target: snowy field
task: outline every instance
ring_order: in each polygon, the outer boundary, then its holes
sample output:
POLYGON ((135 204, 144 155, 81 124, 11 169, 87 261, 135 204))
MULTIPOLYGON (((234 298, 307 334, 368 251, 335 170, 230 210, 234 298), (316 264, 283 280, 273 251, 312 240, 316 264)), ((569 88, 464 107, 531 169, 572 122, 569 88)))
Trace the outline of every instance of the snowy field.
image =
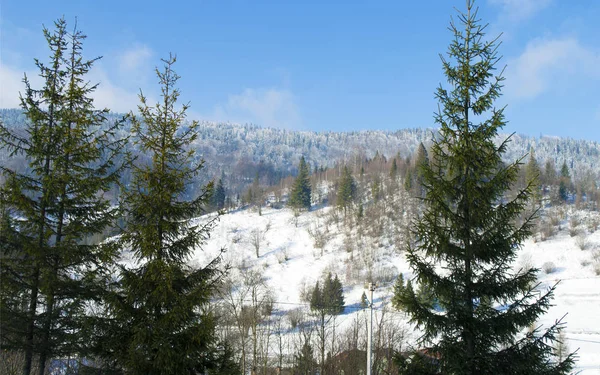
MULTIPOLYGON (((351 253, 347 251, 341 226, 329 226, 329 239, 323 249, 314 248, 314 237, 308 232, 324 222, 324 217, 331 208, 320 208, 295 218, 290 209, 264 209, 261 217, 255 210, 244 210, 226 214, 222 216, 204 250, 196 252, 193 261, 203 264, 222 247, 226 247, 225 259, 231 266, 261 270, 274 295, 278 309, 289 309, 305 304, 300 297, 301 285, 311 286, 327 272, 338 274, 344 287, 346 310, 342 317, 337 318, 339 325, 350 324, 356 314, 362 314, 358 308, 365 285, 353 277, 349 280, 348 265, 351 257, 364 257, 364 252, 373 257, 373 264, 386 267, 403 273, 406 279, 412 275, 401 251, 390 251, 375 254, 360 248, 351 253), (256 234, 260 234, 259 257, 256 256, 256 234)), ((577 369, 583 374, 600 374, 600 278, 594 271, 593 255, 600 251, 600 231, 587 235, 584 250, 580 250, 581 238, 569 236, 568 223, 564 220, 561 231, 544 242, 526 241, 518 257, 517 265, 528 264, 550 270, 540 272, 539 277, 542 287, 551 285, 560 280, 555 296, 554 305, 539 323, 547 326, 565 315, 567 344, 570 351, 578 349, 577 369)), ((375 290, 376 308, 380 308, 390 298, 392 284, 388 283, 375 290)), ((402 313, 395 313, 393 317, 406 320, 402 313)), ((409 335, 408 340, 415 340, 409 335)))

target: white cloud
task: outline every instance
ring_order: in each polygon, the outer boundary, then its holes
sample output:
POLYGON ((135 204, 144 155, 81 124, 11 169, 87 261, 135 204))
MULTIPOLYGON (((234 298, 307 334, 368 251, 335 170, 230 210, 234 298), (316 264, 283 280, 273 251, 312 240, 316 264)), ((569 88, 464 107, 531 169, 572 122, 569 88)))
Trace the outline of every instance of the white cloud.
POLYGON ((538 39, 529 43, 521 55, 508 61, 506 74, 507 78, 506 90, 507 94, 520 98, 533 98, 553 88, 568 78, 572 82, 577 79, 600 79, 600 54, 580 44, 576 38, 561 38, 559 39, 538 39))
POLYGON ((490 3, 501 6, 502 10, 500 17, 512 22, 519 22, 527 19, 548 6, 551 2, 551 0, 490 0, 490 3))
POLYGON ((216 120, 240 122, 249 122, 268 127, 298 128, 301 124, 301 118, 292 92, 286 89, 278 89, 274 88, 264 89, 248 89, 239 94, 229 96, 228 100, 226 104, 217 106, 212 117, 216 120))
POLYGON ((32 87, 37 87, 41 84, 41 79, 36 72, 26 72, 10 66, 0 61, 0 108, 16 108, 20 107, 19 92, 24 93, 25 89, 25 86, 23 82, 24 74, 26 73, 32 87))
POLYGON ((119 68, 125 72, 133 72, 137 71, 147 65, 149 61, 153 54, 151 49, 144 45, 137 45, 121 53, 118 57, 119 68))
POLYGON ((0 66, 0 108, 15 108, 19 106, 19 97, 18 95, 19 91, 23 91, 23 85, 21 81, 24 73, 20 73, 2 63, 0 66))
MULTIPOLYGON (((87 78, 93 84, 100 83, 96 91, 90 96, 94 99, 94 103, 97 109, 108 107, 112 112, 125 112, 136 109, 139 102, 136 92, 129 91, 113 83, 108 77, 105 71, 98 67, 94 67, 87 78)), ((25 87, 22 81, 24 74, 22 70, 10 66, 0 61, 0 108, 16 108, 20 107, 19 93, 24 93, 25 87)), ((30 81, 32 88, 37 89, 42 88, 43 82, 36 71, 25 72, 30 81)))
POLYGON ((127 88, 132 89, 142 86, 147 86, 150 78, 154 76, 154 67, 156 62, 153 59, 154 54, 151 48, 145 45, 137 43, 124 50, 117 52, 112 59, 110 58, 104 63, 109 63, 113 67, 112 71, 116 76, 120 85, 127 88))
POLYGON ((93 83, 99 83, 99 84, 95 92, 91 95, 94 100, 94 106, 99 109, 104 108, 108 108, 113 112, 127 113, 131 110, 136 110, 139 103, 139 101, 137 93, 118 86, 111 81, 105 71, 100 68, 94 68, 90 73, 89 80, 93 83))

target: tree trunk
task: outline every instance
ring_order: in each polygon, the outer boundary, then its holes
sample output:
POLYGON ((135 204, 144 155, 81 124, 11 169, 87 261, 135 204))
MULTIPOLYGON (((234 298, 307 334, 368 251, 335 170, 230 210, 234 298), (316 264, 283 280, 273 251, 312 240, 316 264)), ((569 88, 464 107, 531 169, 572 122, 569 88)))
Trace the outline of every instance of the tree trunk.
POLYGON ((39 286, 40 268, 36 263, 32 277, 31 295, 30 298, 28 319, 26 335, 25 356, 23 368, 23 375, 30 375, 33 357, 33 345, 35 322, 39 286))

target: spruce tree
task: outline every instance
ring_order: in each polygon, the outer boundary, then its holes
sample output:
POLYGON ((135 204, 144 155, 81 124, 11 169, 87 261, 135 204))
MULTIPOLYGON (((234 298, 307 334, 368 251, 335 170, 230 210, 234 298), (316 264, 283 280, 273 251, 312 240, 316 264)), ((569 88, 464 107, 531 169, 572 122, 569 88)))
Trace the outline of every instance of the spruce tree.
POLYGON ((376 176, 373 181, 373 182, 371 186, 371 193, 373 201, 378 202, 381 197, 382 194, 381 189, 381 183, 379 177, 380 176, 376 176))
POLYGON ((569 196, 569 192, 571 189, 572 184, 570 174, 566 162, 563 162, 560 172, 560 176, 559 189, 558 193, 560 201, 565 202, 567 201, 569 196))
POLYGON ((215 223, 215 218, 199 224, 190 220, 202 213, 208 202, 212 182, 205 186, 199 196, 191 200, 183 200, 186 189, 203 167, 203 162, 194 162, 194 152, 190 146, 197 137, 199 122, 185 123, 187 103, 178 108, 179 90, 175 87, 179 77, 172 68, 177 58, 172 56, 164 61, 164 68, 156 71, 161 87, 161 101, 155 106, 150 105, 144 95, 140 93, 139 117, 130 113, 135 145, 151 159, 150 163, 132 166, 133 179, 130 187, 123 193, 126 224, 119 241, 122 250, 130 252, 136 262, 132 266, 120 266, 120 275, 106 298, 110 320, 105 336, 104 353, 128 374, 190 374, 203 373, 211 368, 216 347, 213 319, 207 308, 220 272, 218 268, 219 256, 202 268, 190 265, 188 261, 195 250, 203 245, 215 223))
POLYGON ((260 187, 259 174, 260 173, 256 172, 255 177, 252 184, 251 191, 252 192, 251 203, 257 207, 258 213, 260 217, 262 214, 263 194, 263 190, 261 186, 260 187))
POLYGON ((556 170, 554 162, 552 159, 547 159, 544 168, 543 181, 542 181, 544 185, 550 187, 556 183, 556 170))
POLYGON ((314 375, 316 366, 314 358, 313 350, 308 340, 305 340, 302 348, 299 353, 295 355, 296 369, 295 369, 299 375, 314 375))
POLYGON ((415 169, 414 178, 415 180, 414 187, 416 190, 416 195, 421 198, 425 192, 423 184, 423 171, 425 167, 429 164, 429 158, 428 153, 423 143, 420 142, 417 152, 415 160, 415 169))
POLYGON ((344 210, 344 215, 346 215, 349 206, 350 208, 356 197, 357 192, 356 183, 347 166, 344 166, 341 177, 339 182, 338 187, 336 198, 336 203, 339 208, 344 210))
POLYGON ((316 314, 319 320, 319 333, 321 365, 321 372, 323 373, 325 362, 326 326, 332 317, 343 313, 344 309, 344 303, 343 288, 336 274, 334 279, 330 272, 323 281, 322 288, 318 280, 311 295, 310 306, 311 310, 316 314))
POLYGON ((540 180, 541 174, 539 166, 535 157, 534 149, 531 149, 530 151, 528 163, 526 164, 525 171, 525 177, 526 181, 532 183, 532 188, 533 200, 536 204, 540 201, 541 197, 540 186, 540 180))
MULTIPOLYGON (((497 146, 493 141, 505 123, 503 109, 494 108, 494 102, 500 95, 503 76, 494 72, 499 59, 496 51, 498 44, 497 39, 486 41, 472 1, 467 1, 467 12, 459 14, 458 19, 464 29, 460 31, 453 21, 450 26, 454 38, 449 48, 449 61, 442 57, 443 68, 451 89, 438 88, 436 96, 440 103, 440 111, 434 116, 439 128, 439 136, 433 143, 430 165, 423 168, 425 212, 411 225, 417 242, 407 247, 407 258, 419 284, 431 291, 435 304, 420 299, 411 287, 406 287, 399 298, 402 306, 422 333, 420 341, 439 361, 438 372, 447 374, 567 374, 574 364, 572 355, 561 361, 553 355, 552 346, 562 325, 557 323, 544 331, 526 330, 549 308, 555 287, 540 293, 536 288, 537 269, 526 269, 514 273, 511 266, 523 241, 531 234, 532 215, 519 225, 514 223, 531 199, 531 184, 509 201, 504 195, 518 177, 520 161, 509 164, 501 163, 508 139, 497 146)), ((413 373, 409 367, 404 373, 413 373)))
POLYGON ((404 291, 405 285, 404 278, 402 273, 400 273, 395 282, 393 290, 393 294, 391 302, 393 307, 397 309, 401 309, 402 307, 402 301, 401 299, 404 291))
POLYGON ((366 294, 367 293, 363 291, 362 295, 361 296, 360 308, 365 309, 370 306, 368 305, 370 304, 366 294))
POLYGON ((98 279, 104 264, 112 259, 113 250, 110 245, 86 244, 86 238, 104 230, 114 221, 115 213, 103 196, 117 180, 119 170, 112 163, 123 142, 112 140, 114 127, 104 125, 109 109, 95 110, 91 96, 98 86, 88 83, 85 77, 97 59, 83 60, 82 45, 85 36, 75 28, 72 33, 68 33, 65 19, 60 19, 55 24, 55 31, 43 30, 51 52, 50 62, 46 65, 39 60, 34 60, 44 81, 42 89, 34 89, 25 76, 25 93, 21 98, 21 105, 28 122, 26 138, 0 127, 0 138, 13 154, 25 154, 32 172, 24 176, 3 167, 7 182, 0 193, 9 217, 15 218, 13 223, 4 220, 2 236, 8 240, 2 250, 2 318, 3 346, 25 351, 23 374, 30 374, 34 355, 38 358, 37 372, 44 375, 47 360, 55 356, 83 355, 87 338, 82 331, 87 320, 85 306, 98 292, 98 279))
POLYGON ((394 158, 392 162, 392 165, 390 169, 390 177, 392 181, 396 180, 398 169, 396 158, 394 158))
POLYGON ((310 209, 311 203, 311 187, 309 175, 309 168, 305 160, 304 156, 302 156, 299 163, 298 174, 294 182, 291 193, 290 192, 289 204, 292 208, 297 209, 310 209))
POLYGON ((213 207, 218 210, 222 210, 224 208, 226 195, 222 179, 219 179, 215 188, 214 192, 212 196, 213 207))

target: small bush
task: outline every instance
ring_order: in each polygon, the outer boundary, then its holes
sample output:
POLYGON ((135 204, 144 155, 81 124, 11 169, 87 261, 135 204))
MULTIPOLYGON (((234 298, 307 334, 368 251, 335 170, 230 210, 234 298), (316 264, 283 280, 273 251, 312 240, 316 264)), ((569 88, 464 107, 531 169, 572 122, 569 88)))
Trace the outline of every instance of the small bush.
POLYGON ((559 226, 560 222, 560 217, 556 214, 551 214, 550 217, 550 224, 553 226, 559 226))
POLYGON ((592 255, 593 269, 596 275, 599 276, 600 276, 600 250, 597 250, 592 253, 592 255))
POLYGON ((279 252, 278 252, 276 256, 279 264, 281 264, 288 261, 289 260, 289 256, 287 248, 279 252))
POLYGON ((294 310, 290 310, 287 314, 287 317, 289 321, 290 325, 292 329, 295 329, 304 322, 304 314, 301 309, 292 309, 294 310))
POLYGON ((588 240, 586 235, 584 234, 586 233, 581 233, 576 237, 575 242, 577 246, 578 247, 582 250, 584 250, 587 248, 588 244, 588 240))
POLYGON ((528 271, 532 268, 533 268, 533 264, 532 257, 530 253, 524 253, 521 257, 519 261, 518 268, 520 273, 524 273, 528 271))
POLYGON ((600 225, 600 220, 596 217, 592 218, 587 222, 587 227, 590 233, 593 233, 598 230, 598 228, 600 225))
POLYGON ((554 226, 550 220, 550 222, 546 221, 542 221, 539 225, 540 242, 541 241, 545 241, 550 238, 556 234, 556 230, 555 225, 554 226))
POLYGON ((581 226, 581 220, 576 216, 571 216, 569 222, 569 233, 571 237, 575 237, 581 233, 580 224, 581 226))
POLYGON ((574 237, 580 234, 580 229, 577 227, 570 227, 569 230, 569 235, 572 237, 574 237))
POLYGON ((320 226, 318 222, 315 222, 312 227, 307 228, 308 233, 313 240, 313 244, 315 248, 319 249, 323 249, 329 240, 329 235, 325 228, 320 226))
POLYGON ((373 273, 372 277, 374 282, 379 285, 386 284, 393 282, 398 274, 398 270, 394 266, 390 267, 380 266, 381 267, 376 267, 373 273))
POLYGON ((554 273, 556 270, 556 265, 552 262, 546 262, 542 265, 542 269, 544 273, 549 274, 554 273))

